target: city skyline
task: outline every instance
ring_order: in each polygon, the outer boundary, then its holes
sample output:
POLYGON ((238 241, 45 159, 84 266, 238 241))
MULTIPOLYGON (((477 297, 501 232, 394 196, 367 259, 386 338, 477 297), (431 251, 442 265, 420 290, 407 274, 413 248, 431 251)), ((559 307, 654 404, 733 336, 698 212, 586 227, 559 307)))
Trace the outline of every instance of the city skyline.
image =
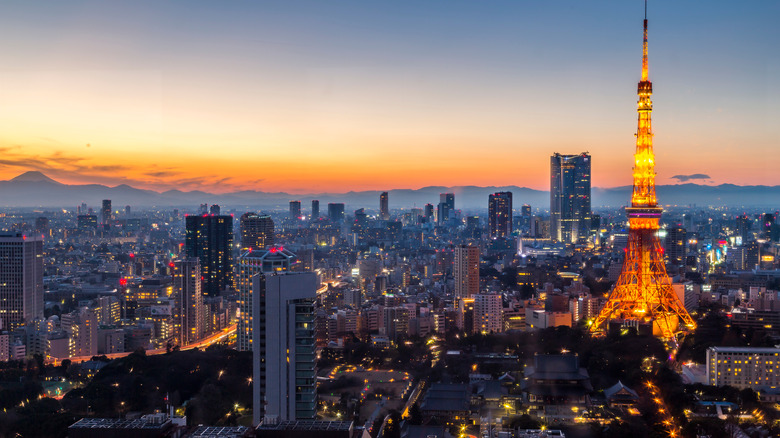
MULTIPOLYGON (((9 179, 27 170, 39 170, 62 182, 120 184, 160 190, 172 188, 226 192, 243 189, 296 192, 413 188, 434 185, 513 185, 547 189, 544 163, 551 152, 573 153, 586 150, 593 156, 593 186, 627 186, 632 152, 632 99, 627 97, 637 78, 636 17, 641 1, 586 4, 571 2, 554 6, 515 1, 488 6, 456 2, 443 7, 416 4, 364 5, 348 2, 296 5, 213 5, 195 2, 186 10, 170 5, 106 5, 101 3, 16 5, 4 8, 1 36, 17 42, 0 59, 1 179, 9 179), (375 173, 378 162, 394 171, 375 173)), ((657 120, 658 183, 692 182, 776 185, 780 180, 769 165, 780 157, 769 130, 778 115, 778 89, 772 80, 780 71, 780 62, 769 55, 779 32, 770 22, 780 6, 771 2, 755 2, 749 10, 727 2, 677 3, 651 2, 653 78, 664 85, 656 90, 657 120), (738 152, 763 159, 741 163, 723 159, 738 152)))

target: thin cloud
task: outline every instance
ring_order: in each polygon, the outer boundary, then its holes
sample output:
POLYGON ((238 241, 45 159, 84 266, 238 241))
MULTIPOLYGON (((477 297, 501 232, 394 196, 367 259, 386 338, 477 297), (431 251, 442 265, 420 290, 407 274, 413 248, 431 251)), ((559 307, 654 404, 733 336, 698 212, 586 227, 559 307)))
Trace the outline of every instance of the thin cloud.
POLYGON ((688 175, 675 175, 670 178, 678 180, 678 182, 685 182, 693 180, 710 180, 711 178, 709 175, 705 174, 692 174, 688 175))

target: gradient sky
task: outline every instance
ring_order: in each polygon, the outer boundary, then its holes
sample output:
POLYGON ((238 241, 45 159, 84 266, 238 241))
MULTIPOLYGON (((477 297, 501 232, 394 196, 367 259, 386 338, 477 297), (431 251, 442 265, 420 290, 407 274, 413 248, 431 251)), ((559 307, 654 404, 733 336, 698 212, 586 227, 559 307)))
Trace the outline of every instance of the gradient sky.
MULTIPOLYGON (((549 190, 549 155, 590 151, 594 187, 630 185, 636 123, 636 86, 641 70, 642 0, 368 1, 98 1, 3 2, 0 6, 0 179, 9 179, 27 170, 39 170, 62 182, 118 184, 161 190, 172 188, 224 192, 242 189, 303 192, 406 188, 434 185, 515 185, 549 190)), ((698 173, 690 182, 780 185, 780 25, 780 2, 773 0, 730 1, 650 0, 650 78, 654 84, 654 129, 659 184, 676 183, 698 173)))

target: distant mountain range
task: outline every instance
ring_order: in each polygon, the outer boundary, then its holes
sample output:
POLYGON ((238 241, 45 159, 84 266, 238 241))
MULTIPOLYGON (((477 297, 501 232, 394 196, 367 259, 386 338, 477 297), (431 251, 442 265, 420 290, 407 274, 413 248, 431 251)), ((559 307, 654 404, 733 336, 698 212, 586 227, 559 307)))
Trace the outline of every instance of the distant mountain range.
MULTIPOLYGON (((227 207, 258 209, 287 208, 289 200, 302 200, 306 212, 310 199, 320 199, 322 212, 326 211, 326 204, 330 202, 344 202, 348 210, 363 207, 373 210, 377 208, 380 191, 352 191, 345 193, 316 193, 297 195, 279 192, 242 191, 223 194, 214 194, 201 191, 188 191, 171 190, 163 192, 139 189, 126 185, 111 187, 99 184, 71 185, 60 183, 37 171, 29 171, 7 181, 0 181, 0 207, 57 207, 72 208, 84 202, 91 206, 98 206, 103 199, 111 199, 116 208, 126 205, 137 207, 153 206, 194 208, 201 203, 217 204, 227 207)), ((691 184, 657 186, 657 194, 661 204, 711 206, 763 206, 775 209, 780 205, 780 186, 740 186, 729 184, 714 186, 691 184)), ((454 187, 429 186, 418 189, 405 189, 389 190, 390 208, 423 206, 427 203, 437 204, 440 193, 451 192, 456 194, 456 208, 466 210, 487 208, 488 194, 499 191, 512 191, 515 207, 528 203, 535 208, 549 208, 549 192, 515 186, 493 187, 460 186, 454 187)), ((626 186, 611 188, 592 188, 593 207, 617 207, 625 205, 629 202, 632 187, 626 186)))

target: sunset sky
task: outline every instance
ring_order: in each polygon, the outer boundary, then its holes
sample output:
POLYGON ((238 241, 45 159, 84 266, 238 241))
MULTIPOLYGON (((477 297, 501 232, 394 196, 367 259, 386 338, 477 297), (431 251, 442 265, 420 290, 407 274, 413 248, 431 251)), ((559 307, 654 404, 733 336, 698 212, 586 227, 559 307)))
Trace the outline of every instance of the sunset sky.
MULTIPOLYGON (((636 123, 636 84, 640 75, 643 2, 639 0, 371 1, 100 1, 2 2, 0 14, 0 179, 9 179, 27 170, 38 170, 61 182, 76 183, 128 184, 141 188, 226 192, 244 189, 301 193, 371 189, 416 188, 431 185, 515 185, 549 190, 549 155, 590 151, 594 187, 630 185, 636 123)), ((773 0, 734 1, 650 0, 650 78, 654 85, 654 131, 659 185, 688 181, 710 184, 780 184, 780 25, 780 2, 773 0)))

